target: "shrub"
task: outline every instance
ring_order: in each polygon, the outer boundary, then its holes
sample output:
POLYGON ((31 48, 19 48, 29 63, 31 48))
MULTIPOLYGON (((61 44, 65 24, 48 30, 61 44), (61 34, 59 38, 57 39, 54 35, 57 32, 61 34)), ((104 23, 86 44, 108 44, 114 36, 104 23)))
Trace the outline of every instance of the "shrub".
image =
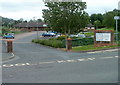
POLYGON ((56 41, 52 42, 52 47, 58 48, 62 48, 62 41, 58 40, 54 40, 56 41))
MULTIPOLYGON (((80 39, 73 39, 72 41, 72 45, 73 47, 77 46, 90 45, 94 44, 94 39, 92 38, 84 38, 80 39)), ((66 41, 64 39, 63 43, 63 47, 65 47, 66 41)))
POLYGON ((65 36, 61 36, 56 39, 58 40, 63 40, 67 37, 65 36))
POLYGON ((63 46, 62 41, 54 39, 44 40, 38 40, 34 39, 33 41, 32 39, 32 42, 37 43, 44 45, 49 46, 56 48, 62 48, 63 46))
POLYGON ((33 39, 32 42, 37 43, 39 43, 39 40, 35 39, 33 39))

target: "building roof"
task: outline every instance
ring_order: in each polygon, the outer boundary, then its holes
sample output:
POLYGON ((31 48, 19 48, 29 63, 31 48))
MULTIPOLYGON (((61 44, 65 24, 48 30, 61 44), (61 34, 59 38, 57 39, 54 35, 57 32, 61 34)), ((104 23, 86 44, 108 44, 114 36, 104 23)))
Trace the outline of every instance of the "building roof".
POLYGON ((15 27, 22 28, 26 28, 30 27, 33 28, 42 27, 46 27, 47 24, 43 22, 27 22, 29 23, 25 22, 23 23, 19 23, 13 26, 15 27))

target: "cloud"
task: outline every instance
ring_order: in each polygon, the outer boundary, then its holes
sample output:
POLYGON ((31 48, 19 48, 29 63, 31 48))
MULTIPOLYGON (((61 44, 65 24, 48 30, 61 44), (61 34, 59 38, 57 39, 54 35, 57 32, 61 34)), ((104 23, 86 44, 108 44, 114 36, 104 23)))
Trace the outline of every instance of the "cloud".
POLYGON ((86 2, 87 2, 87 10, 86 10, 89 14, 98 13, 105 13, 106 11, 110 11, 116 8, 117 9, 118 8, 118 4, 119 0, 82 0, 86 2))
POLYGON ((43 9, 47 8, 43 5, 45 4, 39 0, 28 0, 30 1, 26 0, 28 1, 22 0, 8 0, 10 1, 6 0, 1 0, 3 1, 0 1, 2 9, 0 9, 1 15, 1 16, 11 18, 18 19, 22 18, 27 19, 31 19, 35 16, 39 16, 37 17, 42 18, 42 9, 43 9))
MULTIPOLYGON (((17 19, 23 18, 29 20, 33 18, 35 16, 42 18, 42 9, 46 9, 46 7, 45 7, 43 2, 41 1, 43 0, 0 0, 0 4, 2 8, 0 9, 1 15, 1 16, 10 18, 17 19)), ((86 11, 90 14, 97 13, 104 13, 104 12, 112 10, 118 7, 118 1, 120 0, 81 0, 87 2, 87 7, 86 11)))

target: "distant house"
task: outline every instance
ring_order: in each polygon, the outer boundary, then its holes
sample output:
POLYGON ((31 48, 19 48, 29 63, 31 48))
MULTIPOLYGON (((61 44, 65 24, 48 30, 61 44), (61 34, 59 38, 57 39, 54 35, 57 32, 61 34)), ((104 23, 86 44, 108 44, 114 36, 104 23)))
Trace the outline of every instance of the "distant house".
POLYGON ((45 28, 47 28, 47 24, 43 22, 26 22, 22 23, 19 23, 13 26, 16 28, 25 29, 25 30, 34 31, 39 30, 40 31, 44 31, 45 28))
POLYGON ((84 30, 85 31, 94 31, 95 29, 94 25, 90 24, 87 24, 87 25, 84 30))

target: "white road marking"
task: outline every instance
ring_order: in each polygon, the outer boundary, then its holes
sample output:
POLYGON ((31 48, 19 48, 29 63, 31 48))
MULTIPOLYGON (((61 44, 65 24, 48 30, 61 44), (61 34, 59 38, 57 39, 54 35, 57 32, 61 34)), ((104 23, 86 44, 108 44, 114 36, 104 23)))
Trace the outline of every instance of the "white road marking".
POLYGON ((15 65, 12 64, 8 65, 4 64, 6 65, 3 65, 3 67, 11 67, 15 65))
POLYGON ((96 51, 92 52, 86 52, 90 54, 97 53, 104 52, 102 51, 96 51))
POLYGON ((87 61, 84 59, 76 59, 79 61, 87 61))
POLYGON ((52 62, 39 62, 39 64, 47 64, 54 63, 54 61, 50 61, 52 62))
POLYGON ((59 63, 63 63, 67 61, 62 60, 60 61, 56 61, 59 63))
POLYGON ((31 65, 28 63, 26 63, 26 65, 31 65))
POLYGON ((113 58, 115 57, 102 57, 99 59, 108 59, 113 58))
MULTIPOLYGON (((10 64, 5 64, 1 66, 0 65, 0 69, 2 67, 7 67, 20 66, 29 66, 36 65, 45 64, 58 63, 65 63, 66 61, 66 63, 70 62, 74 62, 85 61, 91 61, 97 59, 95 58, 80 58, 82 59, 77 59, 65 60, 61 60, 48 62, 44 62, 34 63, 24 63, 10 64)), ((115 57, 109 56, 111 57, 102 57, 98 59, 105 59, 118 58, 118 56, 113 56, 115 57)))
POLYGON ((88 60, 95 60, 95 58, 88 58, 88 60))
POLYGON ((65 60, 68 62, 76 62, 78 61, 72 60, 65 60))
POLYGON ((115 58, 118 58, 120 56, 115 56, 115 58))
POLYGON ((17 63, 19 64, 15 64, 15 66, 25 66, 25 64, 23 63, 17 63))

